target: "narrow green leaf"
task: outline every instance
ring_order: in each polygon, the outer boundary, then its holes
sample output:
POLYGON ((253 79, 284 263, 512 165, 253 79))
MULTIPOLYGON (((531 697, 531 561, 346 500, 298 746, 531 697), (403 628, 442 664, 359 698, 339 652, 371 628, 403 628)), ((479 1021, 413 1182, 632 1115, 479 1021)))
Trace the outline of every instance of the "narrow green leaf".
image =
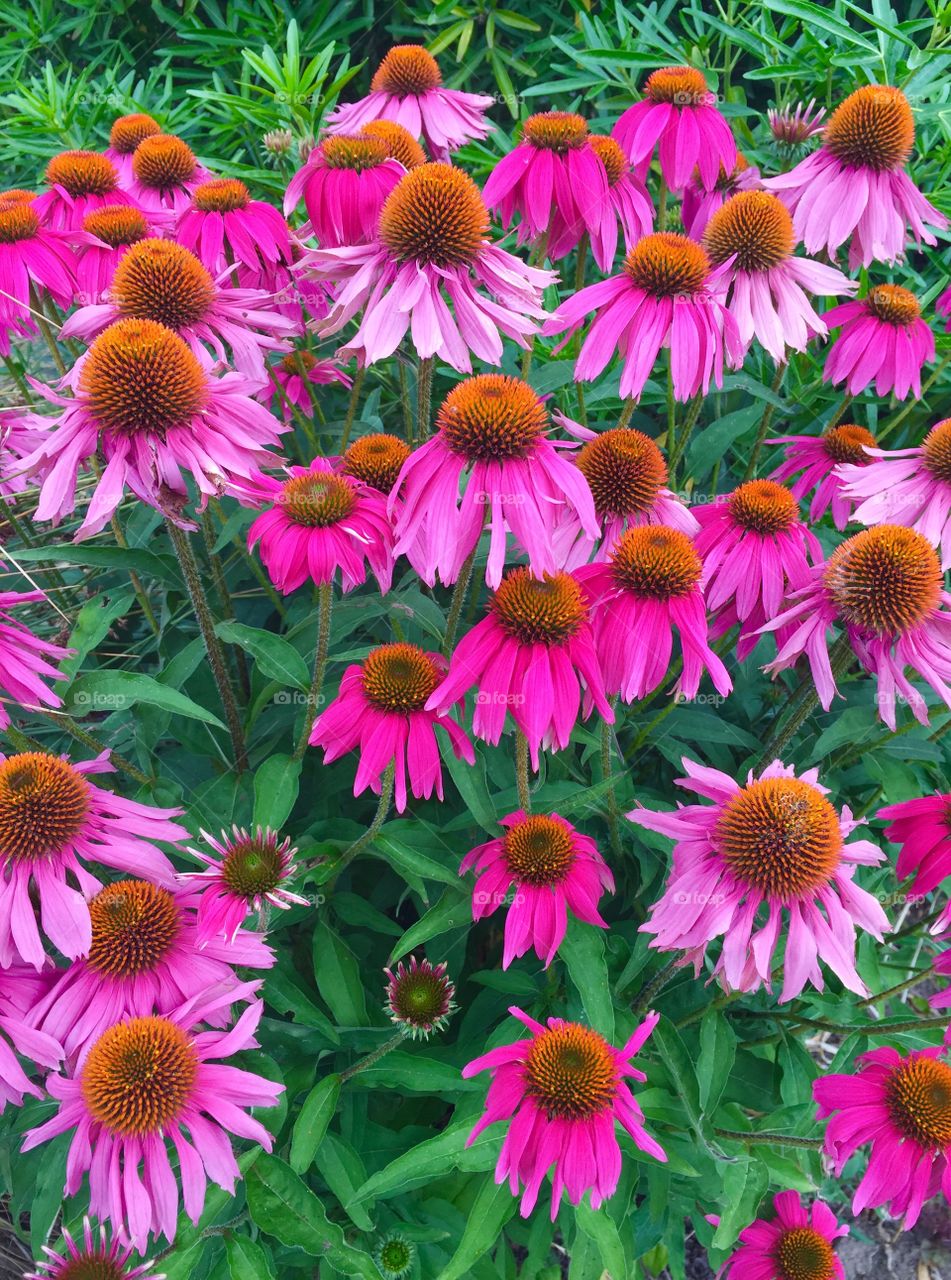
POLYGON ((216 634, 227 643, 235 645, 250 654, 263 673, 271 679, 281 681, 299 690, 308 690, 310 682, 310 673, 304 659, 286 639, 272 632, 235 622, 227 621, 216 624, 216 634))
POLYGON ((712 1115, 727 1084, 736 1054, 736 1036, 726 1018, 718 1011, 710 1009, 703 1016, 700 1029, 700 1055, 697 1068, 700 1107, 705 1115, 712 1115))
POLYGON ((294 760, 290 755, 278 753, 270 756, 257 768, 254 778, 254 798, 253 821, 254 825, 268 826, 277 831, 281 829, 292 811, 298 798, 302 761, 294 760))
POLYGON ((486 1177, 466 1218, 466 1223, 456 1251, 447 1266, 439 1273, 438 1280, 458 1280, 469 1275, 473 1264, 491 1250, 500 1239, 503 1226, 516 1211, 517 1199, 513 1197, 506 1182, 499 1186, 490 1178, 486 1177))
POLYGON ((306 1098, 299 1112, 293 1128, 290 1151, 290 1166, 296 1173, 303 1173, 310 1167, 325 1135, 329 1124, 335 1112, 340 1092, 341 1083, 339 1075, 335 1074, 326 1077, 315 1085, 306 1098))
POLYGON ((96 712, 126 710, 139 703, 160 707, 171 712, 221 728, 225 727, 218 717, 175 689, 165 687, 149 676, 128 671, 111 669, 85 673, 70 686, 67 705, 70 713, 79 717, 96 712))
POLYGON ((232 1280, 272 1280, 273 1273, 267 1257, 262 1247, 247 1236, 231 1235, 225 1237, 226 1256, 232 1280))

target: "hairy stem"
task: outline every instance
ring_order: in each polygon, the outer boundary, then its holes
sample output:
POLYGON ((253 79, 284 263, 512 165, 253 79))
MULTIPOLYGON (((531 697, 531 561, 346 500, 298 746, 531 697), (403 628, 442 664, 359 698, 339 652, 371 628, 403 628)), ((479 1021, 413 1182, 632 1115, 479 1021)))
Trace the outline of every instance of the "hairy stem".
POLYGON ((318 624, 314 666, 305 715, 305 722, 294 753, 294 760, 301 760, 305 754, 314 720, 317 715, 328 660, 332 604, 332 583, 328 581, 318 586, 318 624))

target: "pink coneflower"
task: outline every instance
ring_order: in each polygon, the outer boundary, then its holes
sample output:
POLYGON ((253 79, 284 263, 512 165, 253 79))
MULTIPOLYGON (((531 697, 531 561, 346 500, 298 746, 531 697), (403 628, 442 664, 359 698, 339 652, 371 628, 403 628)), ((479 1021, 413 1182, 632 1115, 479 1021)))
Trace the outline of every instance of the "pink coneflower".
POLYGON ((837 623, 844 627, 850 646, 864 669, 877 677, 876 703, 880 717, 893 731, 896 727, 896 698, 901 695, 921 724, 929 723, 926 701, 904 674, 907 667, 918 673, 949 707, 951 703, 951 597, 943 588, 943 576, 936 553, 922 534, 902 526, 883 524, 854 535, 839 546, 826 563, 813 569, 810 583, 791 594, 786 609, 764 626, 763 630, 783 629, 786 636, 773 663, 764 669, 775 673, 794 665, 803 654, 807 655, 821 705, 827 710, 837 690, 828 652, 828 634, 837 623))
POLYGON ((253 911, 258 913, 263 927, 269 906, 285 910, 297 905, 308 906, 308 899, 292 892, 287 886, 298 870, 293 860, 297 853, 288 836, 282 840, 276 831, 258 826, 252 832, 234 825, 231 832, 223 831, 218 839, 203 830, 201 836, 218 857, 189 846, 189 851, 207 867, 204 871, 183 873, 181 879, 202 887, 197 910, 196 941, 203 949, 210 941, 222 938, 233 944, 242 924, 253 911))
POLYGON ((361 136, 368 136, 382 140, 390 157, 399 161, 407 171, 427 162, 428 157, 412 133, 402 125, 388 119, 370 120, 359 131, 361 136))
POLYGON ((689 66, 675 66, 658 69, 650 74, 644 86, 644 98, 627 109, 620 117, 612 132, 634 165, 646 171, 656 144, 662 175, 669 188, 680 192, 697 169, 704 189, 710 190, 717 184, 721 171, 732 173, 736 165, 737 149, 729 126, 716 107, 716 96, 709 91, 703 72, 689 66))
POLYGON ((75 652, 42 639, 28 626, 13 616, 11 609, 47 599, 41 590, 23 593, 0 591, 0 729, 4 729, 11 723, 7 703, 25 708, 58 707, 62 705, 62 698, 47 686, 47 681, 59 681, 67 678, 47 659, 62 660, 75 652))
POLYGON ((751 166, 745 158, 738 153, 735 167, 730 173, 722 169, 715 186, 708 190, 704 186, 697 171, 684 188, 681 209, 681 217, 687 235, 693 239, 700 240, 712 215, 719 210, 728 199, 741 192, 761 189, 760 170, 755 166, 751 166))
POLYGON ((126 489, 182 527, 192 527, 181 509, 188 492, 183 472, 192 477, 200 493, 202 510, 209 497, 220 495, 227 485, 256 476, 260 467, 280 460, 268 451, 287 428, 250 397, 257 387, 237 372, 213 378, 204 370, 181 336, 152 320, 125 319, 109 327, 82 358, 74 397, 68 399, 48 390, 45 395, 64 409, 40 446, 24 460, 24 468, 42 475, 36 519, 58 521, 74 510, 79 468, 100 450, 106 462, 76 537, 80 539, 102 531, 121 501, 126 489))
POLYGON ((338 474, 330 461, 316 457, 308 467, 288 467, 286 478, 259 475, 252 485, 241 486, 241 493, 259 505, 269 507, 249 526, 248 549, 260 542, 260 556, 272 582, 283 594, 290 594, 308 580, 318 585, 332 582, 338 575, 344 593, 365 582, 368 564, 382 592, 389 591, 393 570, 392 530, 386 512, 386 501, 379 492, 346 475, 338 474))
MULTIPOLYGON (((84 1217, 82 1239, 78 1244, 64 1227, 60 1229, 66 1253, 58 1253, 45 1245, 41 1246, 47 1260, 34 1263, 38 1270, 26 1274, 23 1280, 118 1280, 135 1280, 148 1274, 155 1263, 150 1260, 133 1265, 133 1246, 122 1243, 117 1235, 110 1240, 103 1225, 95 1233, 88 1217, 84 1217)), ((165 1280, 164 1274, 152 1273, 148 1280, 165 1280)))
POLYGON ((887 1045, 858 1056, 858 1073, 820 1076, 812 1085, 819 1120, 831 1117, 825 1133, 825 1151, 832 1158, 835 1177, 839 1177, 847 1161, 860 1147, 870 1144, 869 1160, 852 1202, 853 1214, 887 1204, 889 1214, 902 1218, 905 1231, 915 1225, 925 1201, 940 1193, 951 1200, 951 1068, 945 1060, 946 1045, 916 1050, 904 1055, 887 1045))
POLYGON ((506 556, 506 535, 510 531, 528 557, 532 572, 537 576, 558 570, 551 540, 559 513, 568 511, 591 540, 598 536, 599 527, 586 481, 572 462, 560 455, 569 444, 548 438, 549 418, 543 402, 528 383, 508 375, 484 374, 461 381, 447 396, 436 415, 436 434, 406 459, 388 503, 395 520, 395 552, 402 555, 422 538, 429 562, 422 564, 422 576, 431 585, 437 576, 447 585, 456 581, 463 564, 477 544, 486 523, 491 533, 485 581, 495 590, 501 582, 506 556), (462 479, 466 484, 460 501, 462 479))
POLYGON ((391 120, 403 126, 415 137, 421 137, 428 152, 437 161, 448 161, 450 152, 470 141, 486 138, 490 127, 484 113, 493 102, 492 97, 443 88, 439 65, 424 47, 417 45, 396 45, 389 50, 373 76, 370 94, 355 103, 338 105, 324 123, 331 133, 354 133, 373 120, 391 120))
POLYGON ((33 1010, 33 1023, 62 1044, 68 1057, 84 1057, 87 1049, 115 1022, 169 1012, 185 1002, 212 990, 237 986, 234 967, 267 968, 274 964, 274 954, 261 935, 238 929, 230 940, 216 938, 200 943, 196 919, 201 895, 194 887, 169 889, 142 879, 124 879, 109 883, 91 898, 88 905, 92 936, 88 954, 73 962, 33 1010))
POLYGON ((728 285, 727 307, 735 319, 745 351, 756 337, 777 364, 787 360, 787 349, 803 352, 811 338, 827 336, 825 317, 818 316, 808 295, 827 297, 854 293, 859 286, 834 267, 793 255, 795 240, 790 213, 776 196, 764 191, 744 191, 730 198, 711 216, 704 233, 704 245, 713 265, 723 268, 728 285))
POLYGON ((44 227, 56 231, 73 231, 81 229, 85 215, 105 207, 129 204, 129 196, 120 190, 119 175, 109 159, 100 153, 89 151, 65 151, 52 158, 46 168, 45 179, 48 189, 34 200, 32 206, 44 227))
POLYGON ((687 237, 672 233, 658 233, 643 237, 627 255, 622 273, 585 288, 561 304, 542 329, 543 335, 577 332, 589 311, 597 313, 583 344, 575 369, 575 380, 592 380, 600 375, 617 350, 624 361, 619 385, 622 398, 639 397, 662 348, 670 347, 674 394, 681 402, 709 389, 711 381, 721 387, 725 350, 734 364, 742 360, 743 351, 737 327, 721 298, 728 282, 722 268, 714 272, 704 248, 687 237))
POLYGON ((23 474, 22 459, 35 450, 46 436, 47 420, 37 414, 0 409, 0 496, 13 499, 29 487, 30 483, 23 474))
POLYGON ((27 1132, 21 1149, 27 1152, 61 1134, 72 1132, 64 1194, 76 1195, 88 1170, 90 1212, 102 1221, 111 1221, 121 1238, 127 1238, 141 1251, 152 1233, 174 1240, 179 1206, 179 1185, 169 1163, 168 1140, 177 1152, 185 1213, 197 1225, 204 1205, 206 1176, 232 1196, 240 1173, 228 1136, 230 1132, 271 1150, 272 1138, 263 1125, 249 1114, 249 1108, 274 1106, 284 1087, 262 1076, 215 1061, 258 1046, 254 1034, 264 1008, 260 999, 248 1005, 230 1030, 192 1033, 191 1028, 220 1015, 239 1000, 249 998, 258 984, 251 983, 188 1002, 167 1017, 150 1016, 114 1024, 93 1044, 81 1066, 71 1076, 50 1076, 47 1091, 60 1102, 57 1112, 42 1125, 27 1132))
POLYGON ((945 326, 946 330, 951 330, 951 287, 940 294, 935 303, 935 312, 940 316, 945 317, 945 326))
POLYGON ((75 270, 77 285, 77 301, 84 305, 102 302, 112 282, 117 267, 130 246, 155 235, 157 229, 142 211, 129 205, 111 205, 87 214, 84 218, 80 230, 69 236, 75 252, 75 270))
MULTIPOLYGON (((585 233, 598 238, 608 198, 607 171, 591 145, 586 121, 575 113, 549 112, 530 116, 523 125, 523 140, 495 165, 482 191, 487 209, 497 212, 506 230, 519 215, 517 244, 545 239, 546 255, 553 263, 572 251, 585 233)), ((611 210, 611 224, 616 227, 616 214, 611 210)), ((605 270, 608 263, 598 263, 605 270)))
POLYGON ((319 359, 307 350, 296 350, 282 358, 268 370, 276 391, 272 409, 283 417, 285 421, 290 421, 295 407, 309 418, 313 413, 312 387, 327 385, 337 382, 349 388, 353 379, 332 359, 319 359))
POLYGON ((447 975, 447 966, 444 962, 434 965, 426 958, 419 960, 413 955, 406 966, 400 961, 395 971, 384 969, 388 980, 386 990, 386 1011, 391 1021, 413 1039, 426 1039, 444 1029, 456 1007, 453 999, 455 992, 454 985, 447 975))
POLYGON ((808 104, 797 103, 795 107, 769 108, 767 115, 770 129, 775 140, 784 146, 791 147, 801 146, 813 137, 823 132, 824 126, 822 120, 826 113, 825 108, 816 108, 815 99, 811 99, 808 104))
POLYGON ((199 184, 193 190, 191 204, 176 221, 175 239, 195 255, 215 278, 232 267, 237 270, 240 284, 248 283, 242 273, 274 273, 291 262, 292 252, 289 228, 278 210, 266 202, 251 199, 247 186, 236 178, 214 178, 199 184))
POLYGON ((642 931, 656 935, 649 944, 663 951, 684 951, 683 963, 692 962, 698 976, 710 942, 723 937, 720 955, 713 969, 726 991, 751 991, 771 986, 773 963, 785 913, 787 917, 781 1003, 799 996, 807 982, 823 991, 822 959, 849 990, 865 996, 867 989, 855 969, 855 930, 858 925, 880 941, 890 925, 877 899, 854 883, 856 867, 881 863, 885 855, 867 839, 844 843, 860 825, 846 806, 837 814, 817 780, 818 770, 809 770, 797 778, 793 767, 774 760, 756 779, 751 770, 744 786, 726 774, 684 758, 687 776, 676 783, 714 802, 710 805, 687 805, 665 813, 639 808, 626 815, 634 823, 675 840, 671 876, 642 931))
POLYGON ((590 626, 588 610, 580 583, 568 572, 535 579, 528 568, 516 568, 504 577, 483 619, 464 636, 452 653, 449 672, 430 697, 426 707, 446 713, 473 685, 478 687, 473 723, 474 735, 494 745, 499 742, 507 711, 527 739, 533 769, 539 770, 539 749, 561 750, 567 747, 581 707, 580 677, 589 700, 610 724, 615 716, 607 699, 590 626))
POLYGON ((619 694, 625 703, 644 698, 665 680, 671 660, 674 627, 679 637, 684 665, 674 693, 679 699, 695 698, 703 672, 707 670, 717 691, 724 697, 732 691, 732 682, 724 666, 708 644, 706 606, 699 584, 703 568, 700 557, 685 532, 657 524, 628 529, 621 537, 605 563, 584 566, 575 571, 589 598, 595 643, 608 695, 619 694))
MULTIPOLYGON (((884 834, 889 841, 901 846, 895 868, 897 878, 901 881, 913 875, 912 892, 921 895, 933 892, 951 873, 951 794, 936 793, 881 808, 875 816, 889 823, 884 834)), ((942 934, 951 922, 951 902, 949 902, 933 925, 932 933, 942 934)))
POLYGON ((443 798, 442 772, 436 727, 443 729, 456 757, 474 764, 474 751, 467 735, 449 713, 450 705, 438 712, 427 708, 428 700, 447 673, 445 660, 414 645, 398 642, 374 648, 362 663, 348 666, 341 682, 338 697, 316 718, 308 742, 323 749, 325 765, 356 749, 360 754, 352 793, 359 795, 368 787, 379 796, 385 772, 393 765, 396 809, 402 813, 407 805, 407 781, 416 799, 443 798))
POLYGON ((604 168, 608 186, 607 201, 602 206, 602 215, 599 227, 591 236, 592 253, 601 271, 609 271, 614 263, 617 246, 617 232, 620 225, 626 253, 642 236, 652 233, 654 222, 654 207, 644 184, 635 174, 621 147, 614 138, 603 135, 589 135, 590 144, 604 168))
POLYGON ((566 934, 569 908, 574 917, 602 928, 608 927, 598 911, 598 901, 604 891, 614 893, 614 878, 593 841, 556 813, 530 815, 521 809, 500 819, 505 835, 473 848, 461 861, 460 875, 474 868, 477 876, 472 899, 473 920, 479 921, 507 903, 504 931, 503 969, 532 948, 548 968, 566 934))
POLYGON ((80 308, 66 321, 60 333, 63 338, 78 337, 87 342, 120 319, 152 320, 179 334, 208 372, 222 372, 232 366, 247 377, 264 383, 267 376, 264 352, 286 349, 286 340, 295 333, 298 326, 275 308, 268 293, 216 283, 203 265, 189 250, 169 239, 147 238, 130 247, 117 265, 109 290, 108 301, 80 308))
POLYGON ((786 593, 806 586, 812 574, 811 563, 821 563, 823 550, 814 533, 800 520, 798 503, 789 490, 771 480, 746 481, 724 499, 692 509, 701 526, 694 545, 704 565, 703 586, 707 608, 716 616, 713 634, 719 636, 739 624, 737 652, 742 661, 755 647, 760 629, 781 611, 786 593))
POLYGON ((0 355, 10 355, 10 337, 33 338, 38 332, 32 313, 31 284, 42 297, 48 295, 62 311, 72 304, 77 287, 72 252, 65 234, 48 230, 41 226, 39 215, 28 200, 0 200, 0 355))
POLYGON ((0 968, 0 1115, 8 1103, 20 1107, 26 1095, 42 1099, 43 1091, 29 1076, 16 1055, 47 1070, 56 1070, 63 1058, 63 1048, 57 1040, 32 1026, 30 997, 37 995, 47 986, 45 980, 39 978, 33 969, 15 964, 9 968, 0 968))
POLYGON ((305 164, 289 181, 284 200, 284 213, 290 214, 303 196, 311 227, 320 245, 326 249, 367 244, 375 240, 380 213, 387 197, 405 174, 404 167, 392 157, 386 142, 371 135, 341 135, 327 138, 311 152, 305 164))
POLYGON ((903 257, 910 229, 916 245, 937 243, 927 226, 944 229, 948 220, 926 200, 904 170, 913 147, 915 133, 912 112, 905 95, 898 88, 868 84, 851 93, 835 110, 824 128, 822 146, 799 163, 791 172, 766 180, 765 187, 776 192, 792 212, 797 235, 811 255, 825 250, 832 258, 848 239, 850 271, 876 260, 892 263, 903 257))
POLYGON ((822 1200, 814 1200, 810 1209, 804 1205, 797 1191, 784 1191, 773 1197, 775 1217, 770 1220, 759 1218, 739 1233, 740 1245, 727 1260, 719 1274, 729 1276, 731 1280, 845 1280, 845 1271, 834 1251, 835 1241, 849 1233, 849 1227, 839 1223, 831 1209, 822 1200))
POLYGON ((852 503, 846 493, 841 466, 849 463, 848 472, 866 467, 873 461, 868 450, 875 448, 875 438, 866 428, 850 423, 842 423, 827 430, 820 436, 780 436, 766 442, 775 446, 786 446, 784 461, 767 478, 781 483, 791 480, 790 491, 797 502, 812 492, 809 513, 809 521, 816 524, 830 508, 836 528, 842 531, 851 518, 852 503))
POLYGON ((125 187, 134 180, 132 161, 135 150, 143 139, 162 133, 161 126, 150 115, 143 113, 132 113, 117 118, 110 128, 109 145, 104 154, 113 164, 120 176, 120 184, 125 187))
POLYGON ((513 1196, 524 1186, 519 1213, 528 1218, 536 1203, 542 1182, 553 1165, 551 1215, 554 1222, 564 1191, 572 1204, 579 1204, 587 1191, 594 1210, 615 1192, 621 1171, 621 1155, 614 1124, 618 1121, 640 1150, 665 1163, 668 1156, 644 1128, 644 1116, 627 1082, 647 1078, 631 1061, 650 1036, 660 1017, 651 1011, 623 1047, 617 1050, 592 1028, 553 1017, 544 1026, 515 1006, 508 1011, 528 1028, 532 1036, 492 1050, 468 1063, 461 1074, 467 1079, 487 1069, 493 1074, 484 1112, 466 1141, 469 1146, 488 1125, 501 1121, 510 1121, 495 1172, 496 1183, 508 1181, 513 1196))
POLYGON ((893 451, 869 448, 863 466, 841 466, 836 474, 842 484, 844 497, 854 505, 851 518, 860 524, 873 525, 886 521, 911 527, 924 536, 932 546, 940 549, 942 571, 951 566, 951 419, 945 419, 932 427, 919 447, 893 451))
POLYGON ((371 433, 353 441, 340 459, 340 469, 348 475, 388 496, 394 488, 403 466, 411 452, 410 446, 402 438, 386 433, 371 433))
POLYGON ((413 348, 422 359, 437 356, 461 372, 471 372, 471 354, 492 365, 502 363, 502 333, 524 348, 538 329, 536 321, 544 317, 542 291, 556 279, 551 271, 530 267, 486 239, 489 218, 479 190, 469 176, 448 164, 426 163, 406 174, 387 198, 380 217, 377 242, 371 245, 312 251, 304 260, 317 277, 335 285, 334 308, 319 329, 321 336, 336 333, 362 310, 359 328, 340 353, 369 365, 392 354, 410 330, 413 348))
POLYGON ((136 204, 151 213, 167 211, 178 216, 190 207, 195 188, 213 176, 200 165, 190 147, 177 136, 158 133, 144 137, 135 148, 131 163, 131 179, 125 179, 125 190, 131 194, 136 204))
POLYGON ((105 752, 96 759, 72 763, 65 757, 29 752, 0 758, 0 966, 8 967, 16 957, 40 971, 46 961, 32 895, 38 900, 42 933, 70 960, 88 953, 93 932, 87 900, 103 886, 85 865, 95 861, 117 870, 168 884, 174 881, 174 868, 154 842, 179 843, 189 833, 172 819, 183 812, 179 809, 164 809, 128 800, 94 785, 88 775, 114 771, 105 752))
POLYGON ((921 316, 921 308, 914 294, 900 286, 883 284, 873 287, 864 299, 851 301, 832 308, 823 315, 823 322, 831 329, 841 326, 842 331, 832 344, 825 362, 823 380, 835 384, 844 382, 850 395, 856 395, 873 383, 878 397, 892 393, 900 400, 912 393, 917 400, 921 397, 921 371, 924 364, 935 359, 935 341, 929 326, 921 316))

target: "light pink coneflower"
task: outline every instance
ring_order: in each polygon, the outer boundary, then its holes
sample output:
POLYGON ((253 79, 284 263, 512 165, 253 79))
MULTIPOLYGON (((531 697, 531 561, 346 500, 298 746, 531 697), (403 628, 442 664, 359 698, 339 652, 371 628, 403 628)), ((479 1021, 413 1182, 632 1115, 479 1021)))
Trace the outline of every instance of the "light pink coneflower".
POLYGON ((0 591, 0 730, 11 724, 7 704, 35 710, 44 707, 58 707, 62 705, 62 698, 48 686, 48 681, 56 682, 66 678, 48 659, 60 661, 75 652, 43 639, 22 621, 15 617, 11 610, 47 599, 41 590, 23 593, 0 591))
POLYGON ((158 133, 143 137, 136 146, 131 162, 131 177, 124 178, 124 188, 133 198, 135 204, 151 214, 167 212, 177 216, 189 208, 195 188, 213 176, 197 160, 190 147, 177 136, 158 133))
POLYGON ((809 521, 816 524, 830 508, 836 529, 843 530, 851 517, 852 503, 846 493, 842 470, 843 464, 849 464, 848 471, 860 470, 873 462, 869 450, 876 448, 875 438, 866 428, 850 423, 842 423, 828 429, 820 436, 777 436, 766 443, 774 446, 784 446, 784 461, 768 476, 770 480, 780 483, 791 481, 790 491, 797 502, 812 493, 809 509, 809 521))
POLYGON ((851 301, 832 308, 824 314, 823 321, 829 329, 841 327, 841 332, 832 344, 825 362, 823 379, 834 384, 844 383, 852 396, 873 384, 879 397, 893 393, 900 400, 912 395, 918 400, 921 396, 921 369, 935 358, 935 341, 932 331, 921 315, 920 305, 915 295, 899 285, 875 285, 864 299, 851 301))
POLYGON ((32 999, 39 996, 48 983, 31 968, 15 964, 7 968, 0 968, 0 1115, 8 1103, 18 1107, 23 1105, 24 1096, 43 1097, 43 1089, 29 1076, 26 1066, 32 1063, 45 1070, 56 1070, 64 1057, 63 1049, 58 1040, 31 1025, 32 999), (22 1063, 18 1058, 27 1059, 27 1064, 22 1063))
POLYGON ((719 1274, 734 1280, 845 1280, 845 1270, 834 1249, 835 1241, 849 1233, 849 1227, 839 1223, 831 1209, 822 1200, 814 1200, 810 1208, 804 1205, 797 1191, 785 1191, 773 1196, 774 1218, 759 1218, 739 1233, 739 1246, 727 1260, 719 1274))
POLYGON ((720 209, 726 201, 738 193, 761 189, 760 170, 752 165, 738 152, 735 168, 729 173, 722 169, 714 187, 708 190, 704 187, 699 173, 695 173, 684 188, 681 207, 681 218, 687 235, 693 239, 700 240, 712 215, 720 209))
POLYGON ((822 122, 826 112, 825 108, 816 108, 814 98, 806 104, 798 101, 795 107, 769 108, 767 115, 769 126, 774 139, 781 144, 789 147, 800 146, 813 137, 823 132, 824 126, 822 122))
POLYGON ((338 383, 349 388, 353 379, 332 359, 319 359, 307 350, 296 350, 282 358, 268 370, 275 390, 272 410, 289 422, 296 407, 308 418, 313 414, 314 403, 311 388, 338 383))

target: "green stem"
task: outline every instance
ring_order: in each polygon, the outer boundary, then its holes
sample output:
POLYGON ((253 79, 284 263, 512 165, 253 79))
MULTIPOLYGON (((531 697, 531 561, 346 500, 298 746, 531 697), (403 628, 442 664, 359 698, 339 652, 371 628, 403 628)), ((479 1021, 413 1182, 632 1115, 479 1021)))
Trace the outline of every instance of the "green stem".
POLYGON ((344 1083, 359 1073, 373 1066, 392 1050, 398 1047, 405 1040, 407 1033, 402 1027, 396 1034, 372 1052, 340 1072, 340 1082, 344 1083))
POLYGON ((838 409, 824 429, 827 432, 837 425, 841 420, 851 405, 854 398, 851 393, 847 393, 844 398, 842 403, 838 409))
POLYGON ((294 760, 301 760, 305 754, 314 720, 317 715, 328 660, 332 603, 333 599, 331 582, 325 582, 318 586, 318 627, 313 674, 309 691, 304 724, 294 755, 294 760))
POLYGON ((143 773, 134 765, 119 753, 108 748, 92 735, 83 729, 69 715, 56 711, 45 711, 41 713, 54 724, 63 730, 73 739, 99 754, 106 750, 113 765, 142 785, 151 785, 153 780, 143 773))
MULTIPOLYGON (((614 735, 614 727, 606 720, 602 720, 601 733, 601 756, 602 778, 609 782, 606 796, 608 808, 608 820, 610 843, 613 854, 620 861, 622 853, 619 826, 619 816, 614 775, 612 769, 612 743, 614 735)), ((612 705, 616 705, 617 699, 612 699, 612 705)))
POLYGON ((400 400, 403 416, 405 437, 410 448, 414 448, 414 423, 405 363, 402 357, 398 357, 398 374, 400 390, 400 400))
POLYGON ((34 401, 33 395, 23 375, 22 369, 13 362, 10 357, 4 356, 3 361, 10 376, 14 381, 24 398, 26 408, 33 407, 34 401))
POLYGON ((681 966, 676 958, 671 960, 656 973, 641 990, 632 1003, 632 1011, 635 1017, 640 1016, 649 1011, 654 998, 667 984, 681 966))
POLYGON ((356 415, 360 395, 366 375, 366 365, 361 365, 357 369, 352 382, 347 411, 343 427, 340 448, 340 454, 344 453, 348 445, 352 428, 356 415))
MULTIPOLYGON (((798 688, 785 705, 788 715, 785 722, 776 726, 766 744, 755 768, 756 773, 779 757, 783 749, 819 704, 819 695, 810 674, 804 677, 798 688)), ((830 663, 833 681, 850 665, 854 655, 846 633, 842 634, 830 652, 830 663)))
POLYGON ((703 393, 698 393, 693 399, 687 412, 682 430, 669 453, 668 460, 668 485, 672 490, 675 486, 675 480, 677 467, 685 451, 695 425, 698 419, 703 402, 703 393))
POLYGON ((751 1144, 783 1145, 806 1149, 821 1150, 824 1144, 822 1139, 810 1139, 772 1133, 747 1133, 715 1127, 714 1132, 718 1137, 751 1144))
MULTIPOLYGON (((209 512, 206 508, 201 517, 201 525, 207 556, 210 564, 216 592, 225 620, 236 621, 236 616, 220 556, 214 549, 216 540, 216 532, 209 512)), ((250 678, 246 656, 243 650, 237 646, 231 646, 243 699, 246 704, 250 698, 250 678)))
POLYGON ((57 343, 48 320, 40 305, 35 289, 31 288, 31 304, 30 311, 49 349, 55 364, 60 374, 65 375, 67 370, 57 343))
POLYGON ((417 384, 417 412, 416 443, 420 445, 426 442, 429 436, 431 420, 432 404, 432 391, 434 368, 434 357, 427 357, 419 361, 417 384))
POLYGON ((466 600, 478 547, 478 540, 471 553, 462 564, 457 580, 454 586, 446 627, 443 646, 443 654, 448 657, 453 647, 460 617, 466 600))
POLYGON ((902 982, 877 994, 868 997, 859 1002, 858 1008, 867 1007, 900 994, 916 985, 933 974, 934 970, 930 967, 917 972, 902 982))
MULTIPOLYGON (((135 570, 130 568, 128 572, 130 581, 145 617, 153 633, 157 638, 160 634, 160 627, 142 582, 135 570)), ((128 542, 122 529, 117 516, 113 515, 111 522, 112 531, 118 545, 121 549, 128 549, 128 542)))
POLYGON ((636 406, 636 400, 632 397, 628 397, 623 406, 616 428, 619 429, 626 427, 630 421, 636 406))
MULTIPOLYGON (((757 463, 768 434, 770 425, 775 412, 775 406, 771 401, 767 401, 743 478, 745 482, 750 479, 755 473, 757 463)), ((770 390, 774 395, 779 392, 787 367, 786 363, 780 362, 777 367, 770 390)))
POLYGON ((519 807, 527 814, 531 813, 531 795, 529 777, 529 750, 528 741, 525 735, 520 729, 516 729, 516 779, 519 802, 519 807))
POLYGON ((923 385, 920 397, 910 399, 907 405, 877 433, 877 442, 879 446, 909 414, 916 410, 925 396, 951 361, 951 351, 943 356, 933 372, 923 385))
POLYGON ((365 833, 346 850, 335 867, 333 876, 328 885, 327 891, 328 895, 342 873, 374 840, 387 819, 392 799, 394 778, 394 765, 391 761, 384 774, 381 785, 381 792, 375 816, 365 833))
POLYGON ((662 232, 666 229, 667 221, 667 212, 668 188, 665 180, 662 176, 660 180, 657 213, 657 232, 662 232))

